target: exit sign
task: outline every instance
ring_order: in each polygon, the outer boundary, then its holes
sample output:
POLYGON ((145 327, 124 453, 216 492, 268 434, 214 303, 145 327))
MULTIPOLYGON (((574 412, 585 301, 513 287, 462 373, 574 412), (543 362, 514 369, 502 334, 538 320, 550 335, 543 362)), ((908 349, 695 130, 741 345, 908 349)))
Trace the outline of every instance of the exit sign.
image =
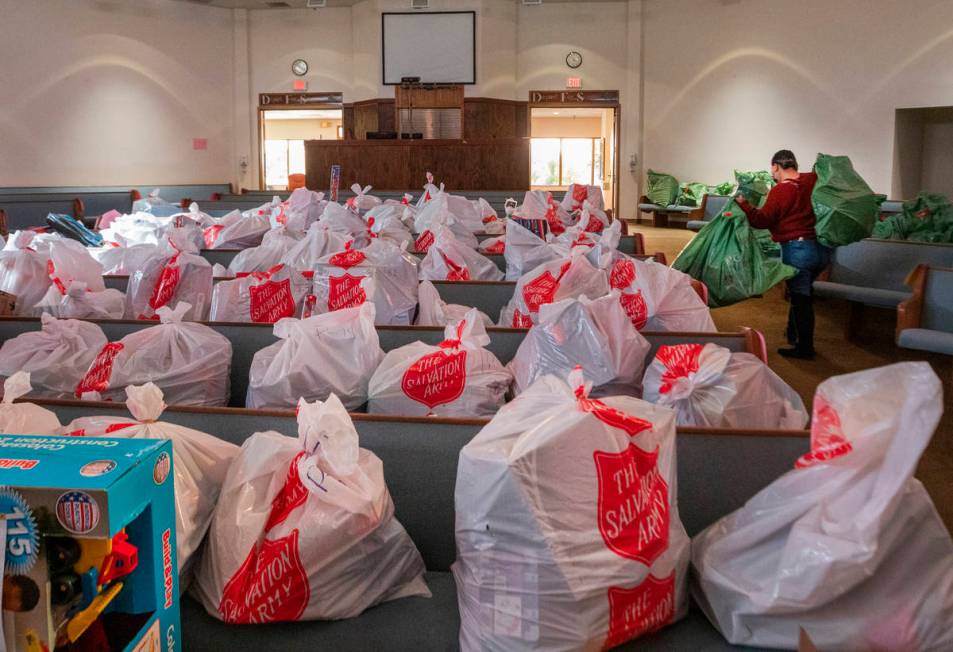
POLYGON ((298 80, 293 80, 293 91, 307 91, 307 84, 306 80, 296 79, 298 80))
POLYGON ((566 89, 578 89, 582 87, 582 82, 580 77, 568 77, 566 83, 566 89))

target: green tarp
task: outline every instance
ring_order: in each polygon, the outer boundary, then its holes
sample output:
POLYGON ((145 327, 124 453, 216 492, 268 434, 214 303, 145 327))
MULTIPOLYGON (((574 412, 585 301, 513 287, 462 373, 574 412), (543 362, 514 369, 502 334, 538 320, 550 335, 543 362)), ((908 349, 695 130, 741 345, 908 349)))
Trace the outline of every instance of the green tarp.
POLYGON ((680 206, 684 206, 697 207, 701 205, 703 196, 709 192, 707 185, 702 183, 686 183, 681 185, 680 193, 675 203, 680 206))
POLYGON ((675 177, 664 173, 657 173, 652 170, 648 170, 647 175, 647 185, 646 196, 651 203, 663 206, 668 206, 673 204, 678 196, 679 192, 679 183, 675 177))
POLYGON ((953 206, 946 195, 921 192, 916 198, 904 203, 901 212, 875 224, 871 235, 876 238, 942 243, 953 243, 953 206))
POLYGON ((818 178, 812 194, 813 209, 816 216, 816 232, 818 241, 828 247, 844 246, 870 236, 877 219, 880 205, 886 197, 875 193, 854 169, 848 157, 819 154, 814 166, 814 170, 818 178))
POLYGON ((729 196, 733 194, 735 189, 735 183, 728 181, 717 185, 708 187, 708 193, 711 194, 725 196, 729 196))
POLYGON ((760 207, 770 190, 775 184, 770 172, 764 171, 758 171, 746 172, 735 170, 734 173, 738 186, 737 191, 745 197, 747 201, 755 206, 760 207))
MULTIPOLYGON (((734 201, 730 201, 722 213, 705 225, 683 249, 671 266, 707 284, 709 291, 709 303, 712 307, 727 306, 755 295, 762 294, 778 283, 795 275, 794 268, 783 264, 777 256, 766 254, 765 247, 777 251, 777 244, 765 242, 765 231, 759 232, 751 227, 741 210, 734 201)), ((739 184, 748 183, 754 185, 757 179, 739 179, 739 184)))

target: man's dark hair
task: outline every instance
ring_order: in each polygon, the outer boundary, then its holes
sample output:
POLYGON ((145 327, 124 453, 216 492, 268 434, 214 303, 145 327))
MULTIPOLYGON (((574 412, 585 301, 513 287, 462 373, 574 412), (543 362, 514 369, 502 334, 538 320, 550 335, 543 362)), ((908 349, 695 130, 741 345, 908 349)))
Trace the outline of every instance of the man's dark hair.
POLYGON ((785 150, 780 150, 774 154, 771 160, 772 165, 776 164, 783 169, 789 169, 798 170, 798 164, 794 154, 792 151, 784 149, 785 150))
POLYGON ((38 585, 30 578, 23 575, 13 575, 6 579, 20 590, 20 601, 21 603, 19 611, 25 612, 30 611, 37 605, 40 595, 38 585))

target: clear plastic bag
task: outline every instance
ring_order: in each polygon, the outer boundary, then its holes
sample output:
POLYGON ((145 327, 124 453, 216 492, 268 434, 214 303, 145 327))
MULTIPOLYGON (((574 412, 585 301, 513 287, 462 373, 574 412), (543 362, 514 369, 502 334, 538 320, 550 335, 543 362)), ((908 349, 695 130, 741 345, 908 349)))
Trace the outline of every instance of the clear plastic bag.
POLYGON ((227 249, 231 248, 242 249, 258 246, 262 241, 263 236, 271 229, 270 215, 273 209, 273 204, 266 204, 261 207, 243 212, 235 210, 219 219, 215 219, 215 223, 202 231, 206 249, 227 249))
POLYGON ((600 270, 590 264, 581 250, 577 247, 569 257, 552 261, 538 266, 518 279, 512 300, 502 309, 499 324, 505 327, 528 328, 538 321, 537 317, 541 306, 570 298, 585 296, 591 298, 602 297, 610 291, 606 275, 600 270))
POLYGON ((99 291, 91 291, 83 281, 71 281, 64 295, 56 284, 50 287, 43 299, 36 305, 36 310, 44 314, 49 314, 57 318, 66 319, 122 319, 125 313, 126 297, 121 291, 110 288, 99 291))
POLYGON ((820 650, 953 650, 953 541, 921 483, 912 477, 940 419, 943 407, 942 384, 926 362, 906 362, 831 378, 819 384, 814 401, 810 452, 798 460, 795 469, 778 478, 736 511, 707 528, 693 539, 693 562, 698 580, 696 598, 709 618, 731 644, 796 649, 801 627, 820 650))
POLYGON ((48 251, 36 250, 34 246, 34 231, 17 231, 9 237, 4 247, 0 252, 0 291, 16 296, 14 316, 34 316, 38 312, 35 308, 36 304, 41 301, 52 283, 48 273, 49 256, 48 251))
POLYGON ((279 261, 296 270, 310 273, 321 258, 344 250, 351 239, 348 235, 329 230, 326 224, 318 222, 311 225, 304 237, 287 250, 279 261))
POLYGON ((565 300, 543 306, 540 311, 539 323, 531 328, 507 366, 514 376, 513 390, 516 395, 525 390, 540 378, 548 374, 564 376, 577 366, 581 367, 586 376, 595 386, 597 395, 623 394, 641 396, 641 383, 646 357, 650 348, 649 342, 631 326, 619 304, 617 290, 607 295, 593 300, 583 297, 565 300))
POLYGON ((462 321, 445 327, 445 340, 436 346, 417 341, 388 352, 370 380, 368 392, 368 409, 369 413, 416 416, 429 415, 452 417, 475 417, 492 416, 501 407, 513 376, 485 346, 489 344, 490 339, 476 309, 471 309, 462 321))
POLYGON ((4 380, 2 401, 0 401, 0 432, 12 435, 54 435, 58 433, 61 426, 57 417, 53 412, 31 403, 25 402, 14 403, 15 400, 31 392, 30 373, 25 371, 19 371, 4 380))
POLYGON ((366 222, 355 212, 334 202, 329 202, 326 206, 319 223, 324 225, 329 230, 343 235, 353 241, 353 247, 358 249, 366 247, 370 241, 366 222))
POLYGON ((384 356, 374 324, 375 306, 369 302, 358 307, 345 309, 300 320, 284 319, 275 323, 274 332, 280 340, 255 353, 250 369, 246 408, 289 408, 295 406, 299 398, 325 400, 332 394, 338 395, 349 410, 359 408, 367 401, 368 382, 384 356))
POLYGON ((352 618, 377 603, 408 596, 431 596, 423 579, 424 563, 412 540, 396 518, 379 457, 359 446, 358 435, 342 403, 332 394, 325 403, 298 402, 298 440, 273 432, 258 432, 246 440, 224 483, 209 533, 209 543, 196 578, 195 592, 210 615, 233 624, 352 618))
POLYGON ((184 316, 185 320, 202 321, 207 317, 213 287, 212 267, 206 259, 192 252, 178 250, 171 242, 157 251, 156 255, 147 260, 142 269, 135 272, 129 277, 126 296, 126 316, 135 319, 156 319, 159 308, 185 303, 191 308, 184 316))
POLYGON ((542 265, 565 257, 568 252, 566 248, 548 242, 530 231, 513 220, 507 220, 502 252, 506 261, 506 280, 517 280, 525 274, 542 265))
POLYGON ((643 380, 643 399, 666 406, 676 410, 678 424, 739 429, 801 429, 807 424, 809 416, 799 395, 765 364, 750 353, 734 352, 713 343, 689 343, 661 346, 646 370, 643 380))
POLYGON ((74 399, 74 389, 107 341, 106 336, 98 325, 89 322, 72 319, 61 320, 44 313, 41 317, 41 330, 26 332, 6 340, 0 348, 0 377, 11 377, 19 371, 29 372, 33 387, 33 396, 60 399, 74 399))
POLYGON ((281 263, 265 272, 256 272, 231 280, 217 282, 213 290, 209 320, 213 322, 237 322, 274 323, 283 318, 300 316, 306 299, 311 289, 311 281, 301 273, 281 263))
POLYGON ((228 266, 228 270, 234 275, 243 273, 266 272, 279 264, 301 241, 284 229, 279 229, 270 230, 263 238, 261 245, 242 250, 232 259, 228 266))
POLYGON ((350 249, 324 257, 315 265, 313 277, 316 312, 321 313, 357 306, 365 302, 366 294, 361 287, 363 279, 372 279, 375 284, 374 302, 378 324, 410 325, 417 305, 417 292, 418 282, 417 259, 391 243, 375 238, 364 250, 350 249))
POLYGON ((433 242, 419 266, 419 280, 478 281, 499 281, 503 279, 503 273, 494 262, 467 245, 460 243, 448 228, 441 226, 437 231, 433 242))
POLYGON ((460 647, 464 652, 530 650, 567 651, 607 649, 658 629, 684 616, 688 606, 687 576, 690 543, 678 514, 675 416, 672 411, 629 397, 590 398, 581 371, 571 372, 568 383, 555 376, 545 376, 504 408, 461 450, 455 495, 457 560, 452 566, 461 616, 460 647))
POLYGON ((89 252, 102 266, 102 275, 130 275, 143 267, 146 261, 158 252, 158 244, 140 244, 125 246, 115 246, 110 244, 97 248, 89 248, 89 252))
POLYGON ((187 588, 195 556, 204 539, 212 518, 213 511, 229 467, 239 451, 239 447, 211 435, 182 426, 158 421, 166 407, 161 389, 151 382, 141 386, 128 386, 126 405, 133 418, 102 415, 78 418, 63 428, 65 435, 137 439, 162 439, 172 441, 174 458, 173 470, 176 522, 176 554, 181 590, 187 588))
POLYGON ((450 210, 449 195, 441 191, 427 201, 417 212, 414 219, 414 226, 413 230, 418 236, 415 241, 415 250, 422 253, 427 251, 435 236, 438 229, 442 226, 449 228, 462 244, 471 248, 476 249, 479 243, 476 237, 468 226, 457 218, 450 210))
POLYGON ((126 387, 152 382, 159 386, 170 404, 198 406, 226 406, 229 400, 232 347, 228 339, 205 325, 182 321, 183 315, 191 309, 188 303, 178 303, 175 308, 161 307, 157 311, 161 324, 135 331, 116 342, 110 342, 102 348, 75 389, 75 397, 89 400, 124 400, 126 387))

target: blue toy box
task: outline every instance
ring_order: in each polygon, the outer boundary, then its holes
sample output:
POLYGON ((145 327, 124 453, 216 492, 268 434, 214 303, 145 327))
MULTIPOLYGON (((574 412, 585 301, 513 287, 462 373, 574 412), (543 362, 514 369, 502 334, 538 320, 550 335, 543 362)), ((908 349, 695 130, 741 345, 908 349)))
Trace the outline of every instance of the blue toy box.
POLYGON ((7 650, 21 652, 93 652, 172 652, 180 647, 179 587, 177 573, 171 441, 98 438, 0 435, 0 535, 4 535, 2 611, 3 635, 7 650))

